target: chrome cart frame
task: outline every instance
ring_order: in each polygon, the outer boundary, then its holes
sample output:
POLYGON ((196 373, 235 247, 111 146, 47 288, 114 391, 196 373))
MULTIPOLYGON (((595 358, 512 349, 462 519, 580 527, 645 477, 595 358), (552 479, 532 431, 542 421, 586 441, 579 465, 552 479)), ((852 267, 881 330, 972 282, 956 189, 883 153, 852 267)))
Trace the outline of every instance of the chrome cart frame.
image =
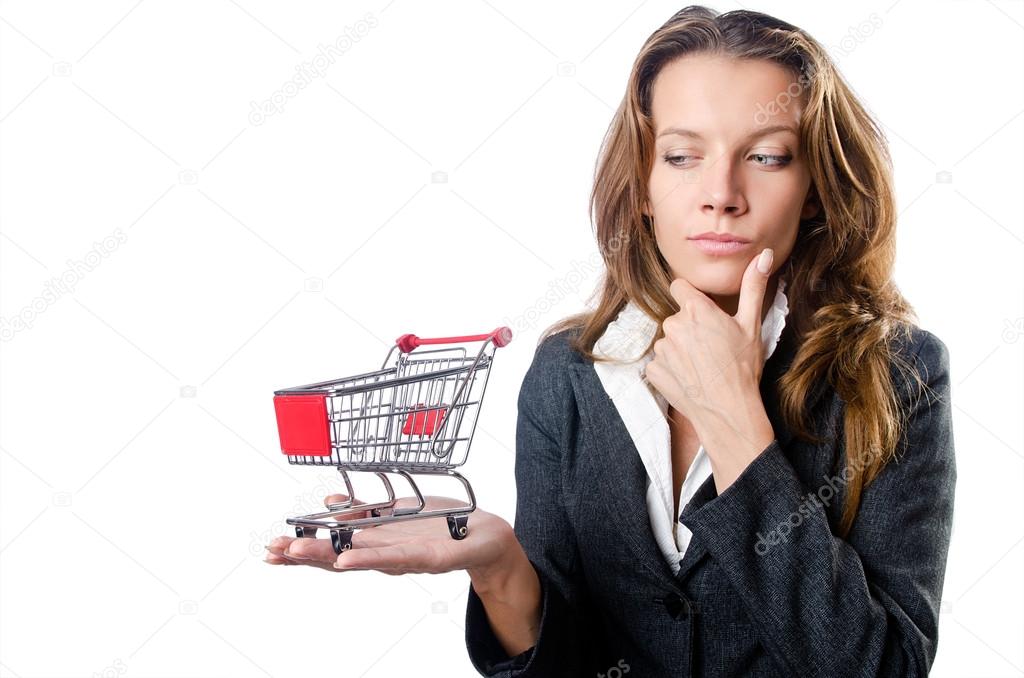
POLYGON ((400 520, 446 516, 451 538, 462 539, 468 534, 468 515, 476 509, 476 499, 469 481, 453 469, 466 462, 497 347, 508 345, 512 336, 509 327, 500 327, 487 334, 422 339, 412 334, 401 335, 389 351, 380 370, 276 391, 274 403, 281 448, 291 465, 336 466, 345 484, 347 501, 327 504, 327 511, 286 519, 299 537, 315 536, 318 529, 329 529, 336 554, 350 548, 354 530, 400 520), (425 511, 426 502, 415 481, 415 476, 448 476, 461 482, 469 501, 465 505, 425 511), (349 472, 370 472, 379 477, 388 495, 385 501, 357 504, 349 472), (396 494, 387 473, 398 474, 408 482, 418 505, 396 508, 396 494), (474 355, 456 344, 483 342, 474 355), (422 345, 453 344, 445 348, 419 350, 422 345), (343 515, 368 512, 369 517, 343 519, 343 515))

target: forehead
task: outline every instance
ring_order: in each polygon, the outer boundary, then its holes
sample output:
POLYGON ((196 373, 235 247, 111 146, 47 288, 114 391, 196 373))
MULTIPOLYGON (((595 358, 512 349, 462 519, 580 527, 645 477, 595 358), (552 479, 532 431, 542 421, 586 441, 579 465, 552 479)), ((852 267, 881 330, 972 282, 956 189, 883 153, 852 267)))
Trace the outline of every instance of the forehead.
POLYGON ((759 59, 743 59, 697 54, 676 59, 663 67, 653 83, 651 108, 657 134, 669 126, 678 126, 699 131, 703 134, 721 134, 725 136, 738 136, 768 125, 785 124, 798 125, 802 111, 804 94, 796 75, 776 63, 759 59))

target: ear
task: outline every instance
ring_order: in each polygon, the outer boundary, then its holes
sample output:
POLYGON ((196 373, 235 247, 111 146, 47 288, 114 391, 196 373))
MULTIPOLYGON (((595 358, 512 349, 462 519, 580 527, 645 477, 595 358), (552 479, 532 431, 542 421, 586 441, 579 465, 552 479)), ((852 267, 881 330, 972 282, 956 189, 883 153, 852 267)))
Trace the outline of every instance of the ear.
POLYGON ((799 218, 804 220, 812 218, 818 215, 821 209, 820 202, 817 192, 816 187, 812 184, 809 190, 799 218))

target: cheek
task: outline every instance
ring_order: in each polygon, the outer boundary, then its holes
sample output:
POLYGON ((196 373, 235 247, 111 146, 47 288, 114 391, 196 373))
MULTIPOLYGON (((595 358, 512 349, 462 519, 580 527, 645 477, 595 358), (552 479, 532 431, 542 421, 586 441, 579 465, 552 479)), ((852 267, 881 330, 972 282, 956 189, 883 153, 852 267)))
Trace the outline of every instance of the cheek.
POLYGON ((798 226, 794 225, 775 233, 770 244, 773 248, 775 261, 779 264, 789 258, 794 248, 798 231, 798 226))
POLYGON ((700 256, 686 240, 684 230, 677 221, 673 221, 671 216, 672 208, 665 209, 664 202, 658 209, 656 215, 664 215, 659 222, 656 216, 654 235, 657 247, 661 255, 666 261, 669 271, 675 276, 683 275, 683 272, 698 264, 701 260, 700 256))
POLYGON ((685 203, 687 191, 694 187, 688 186, 684 179, 685 172, 658 163, 652 171, 648 184, 649 193, 653 202, 653 207, 655 214, 667 215, 673 213, 679 214, 679 207, 685 203))
POLYGON ((672 199, 673 189, 672 174, 665 171, 664 167, 657 165, 650 174, 650 179, 647 183, 647 188, 653 203, 654 214, 665 211, 665 204, 672 199))
POLYGON ((756 188, 758 200, 780 220, 796 222, 798 220, 810 188, 810 177, 805 168, 801 164, 788 171, 763 174, 756 188))
POLYGON ((790 206, 781 206, 776 214, 767 221, 768 227, 762 230, 759 240, 763 247, 771 247, 774 251, 775 268, 780 267, 790 256, 795 246, 799 230, 799 208, 795 213, 790 206))
POLYGON ((748 194, 752 204, 757 206, 757 221, 764 226, 761 235, 762 239, 776 246, 778 256, 783 248, 787 251, 791 250, 796 238, 801 214, 808 189, 806 183, 795 178, 782 184, 775 182, 770 185, 758 186, 756 190, 748 194))

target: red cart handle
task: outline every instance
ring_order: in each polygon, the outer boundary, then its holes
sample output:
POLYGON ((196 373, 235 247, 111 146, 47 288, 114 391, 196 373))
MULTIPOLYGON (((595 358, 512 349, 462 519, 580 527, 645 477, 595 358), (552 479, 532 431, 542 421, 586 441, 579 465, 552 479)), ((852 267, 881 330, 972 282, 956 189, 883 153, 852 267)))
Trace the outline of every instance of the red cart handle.
POLYGON ((434 338, 420 338, 413 334, 403 334, 396 340, 396 344, 402 352, 408 353, 421 345, 432 344, 458 343, 462 342, 481 341, 491 339, 497 347, 502 347, 510 343, 512 336, 511 329, 505 325, 485 334, 434 338))

